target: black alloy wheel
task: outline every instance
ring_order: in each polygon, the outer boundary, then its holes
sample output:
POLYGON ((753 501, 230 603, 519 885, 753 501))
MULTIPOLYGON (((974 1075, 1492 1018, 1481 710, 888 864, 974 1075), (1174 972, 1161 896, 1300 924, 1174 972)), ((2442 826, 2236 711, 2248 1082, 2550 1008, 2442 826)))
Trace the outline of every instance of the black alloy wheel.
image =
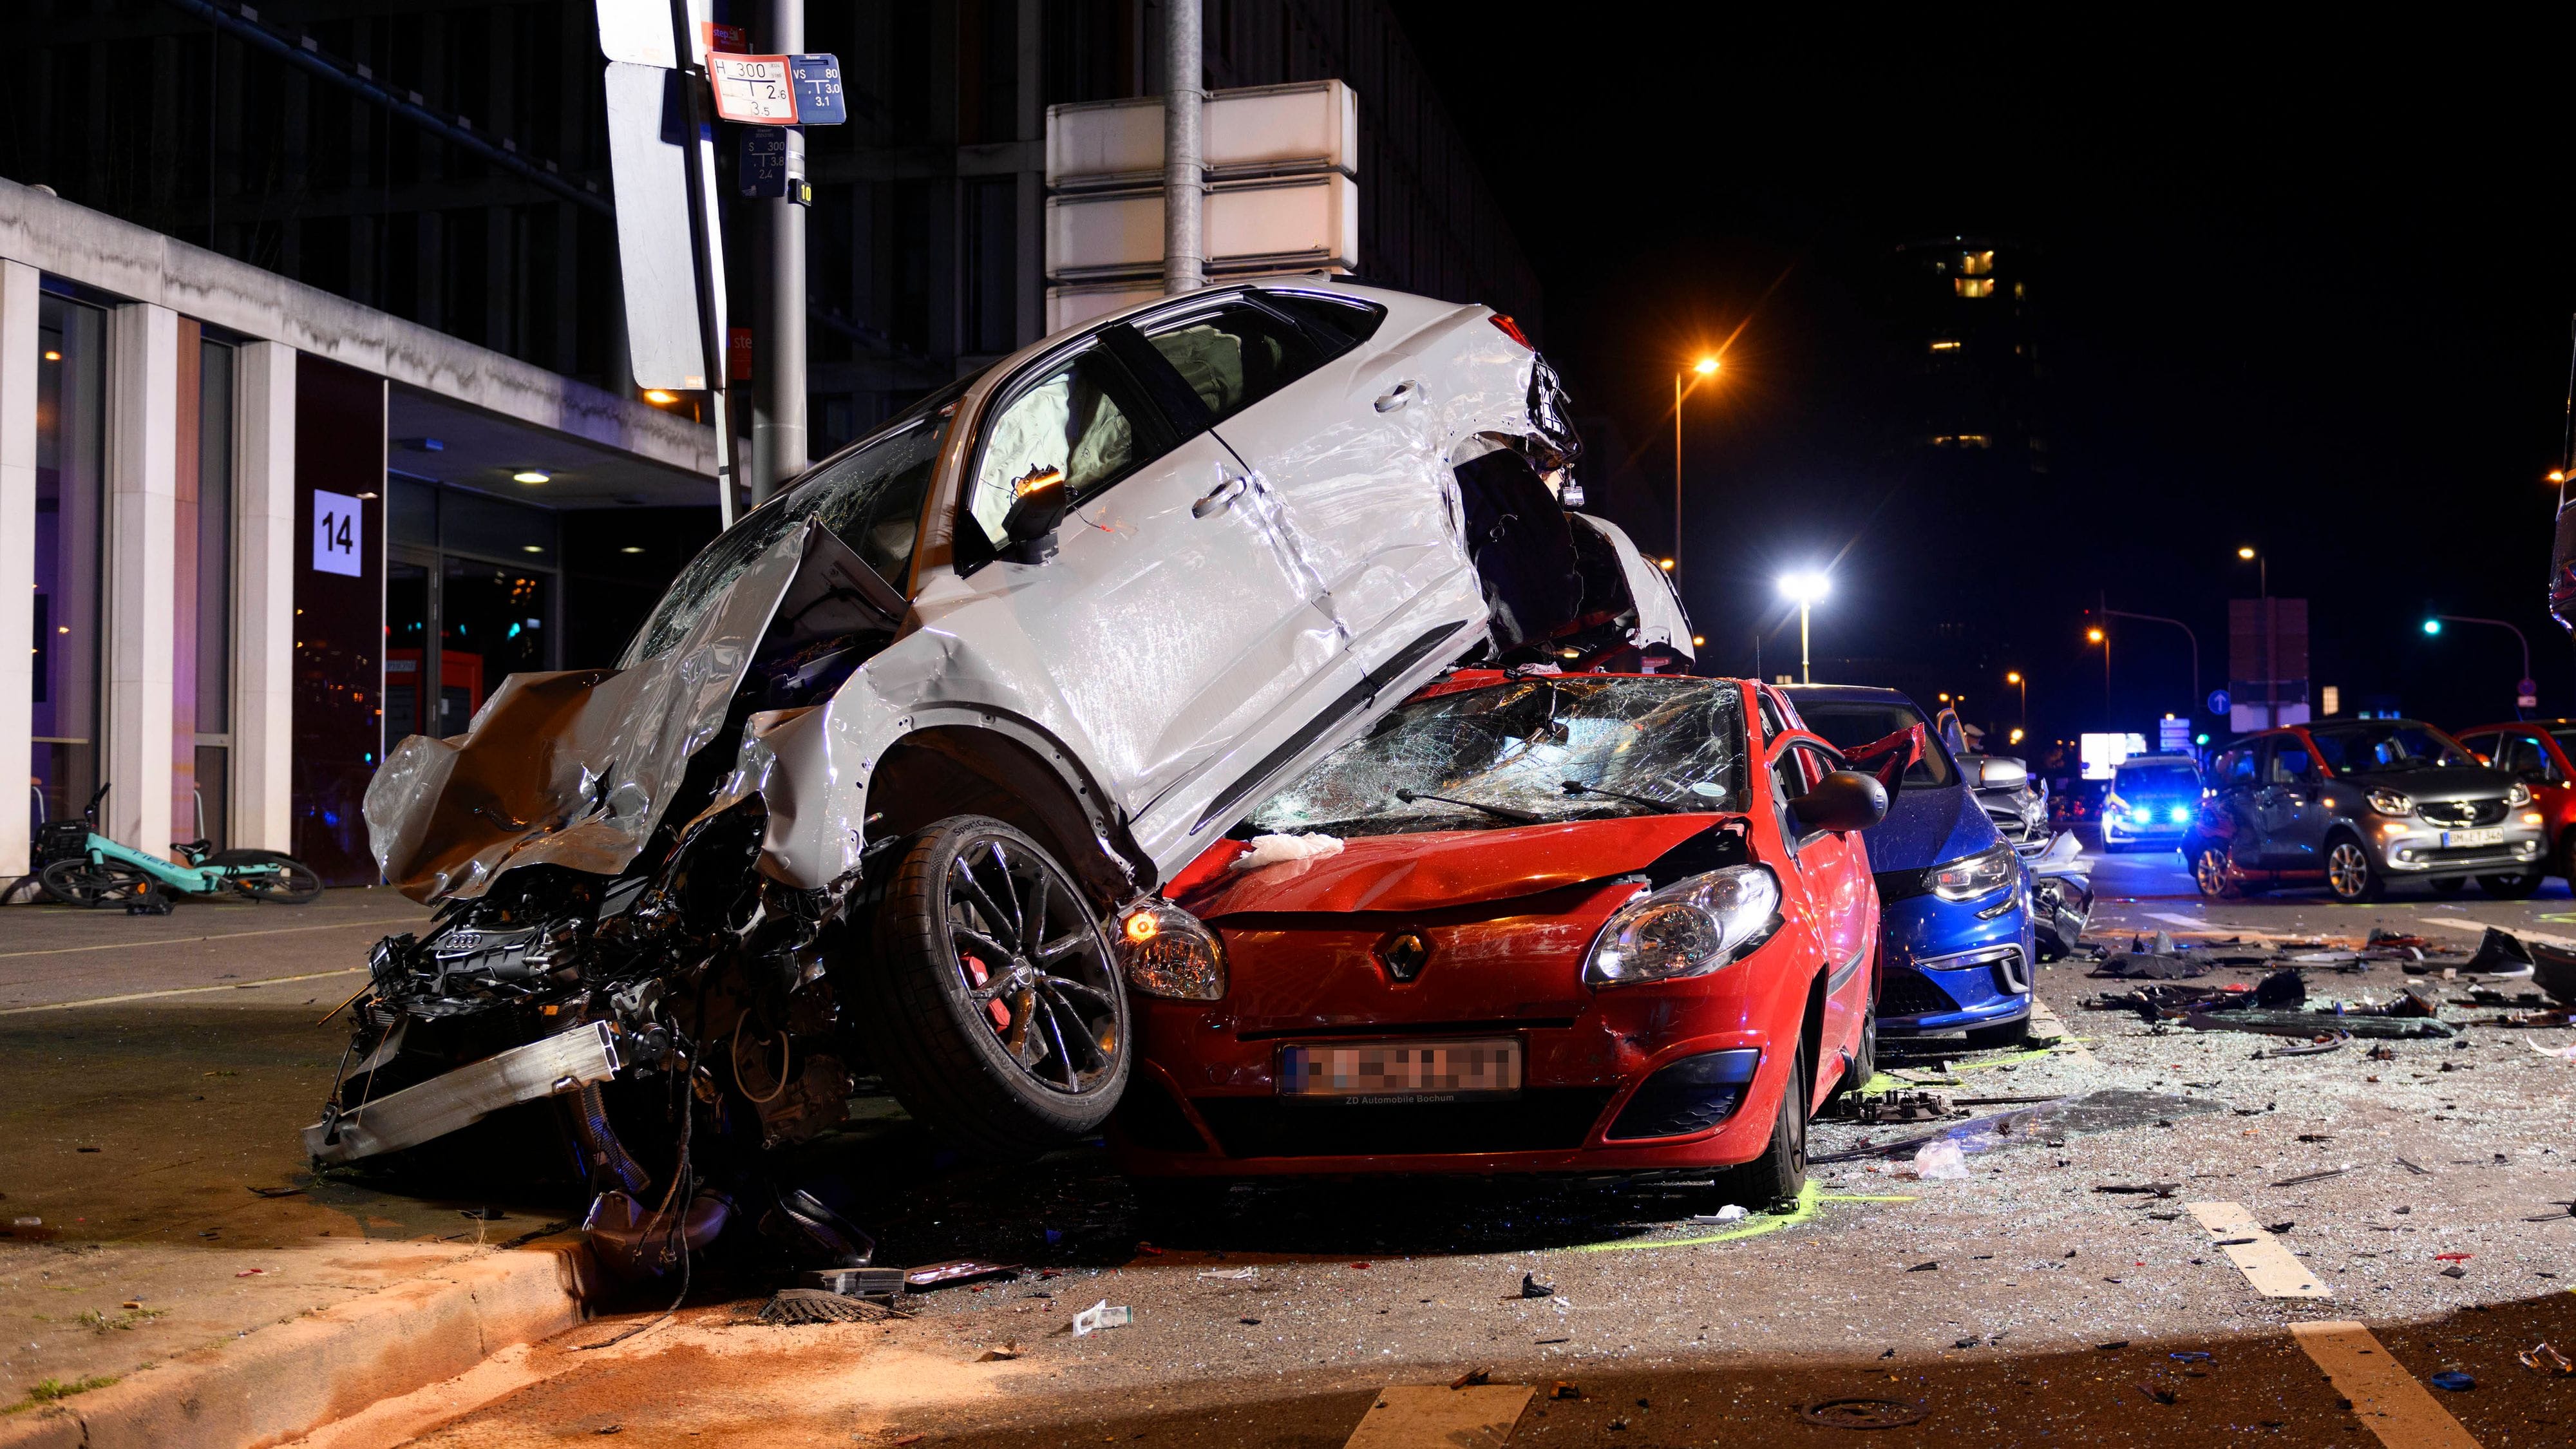
POLYGON ((261 850, 228 850, 212 854, 203 864, 209 866, 275 865, 275 872, 235 877, 230 883, 252 899, 288 904, 307 904, 321 895, 323 884, 317 872, 307 864, 281 853, 261 850))
POLYGON ((995 818, 960 815, 917 833, 898 861, 876 914, 877 959, 853 972, 859 1030, 889 1087, 907 1109, 978 1156, 1019 1160, 1094 1134, 1117 1104, 1131 1069, 1129 1010, 1119 966, 1096 908, 1062 865, 1031 837, 995 818))
POLYGON ((1876 1074, 1877 1026, 1876 1006, 1872 1003, 1866 1007, 1856 1051, 1847 1070, 1834 1089, 1833 1097, 1839 1099, 1862 1090, 1876 1074))
POLYGON ((2358 838, 2347 834, 2330 838, 2325 858, 2325 876, 2330 891, 2338 902, 2358 904, 2376 901, 2384 891, 2384 882, 2379 870, 2358 838))
POLYGON ((153 878, 139 868, 116 860, 93 861, 83 856, 53 861, 40 873, 40 883, 47 894, 63 904, 98 909, 121 907, 148 899, 153 891, 153 878))
POLYGON ((2196 887, 2203 897, 2209 899, 2235 899, 2240 893, 2240 888, 2231 875, 2226 849, 2221 846, 2204 844, 2191 857, 2192 871, 2196 887))

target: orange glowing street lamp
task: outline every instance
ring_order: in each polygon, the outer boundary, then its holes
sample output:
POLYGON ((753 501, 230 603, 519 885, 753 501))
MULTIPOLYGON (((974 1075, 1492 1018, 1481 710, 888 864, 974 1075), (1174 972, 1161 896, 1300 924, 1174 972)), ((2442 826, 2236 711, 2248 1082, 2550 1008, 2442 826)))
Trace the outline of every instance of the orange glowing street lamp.
POLYGON ((1721 359, 1713 354, 1700 357, 1686 372, 1677 372, 1674 381, 1675 462, 1674 471, 1675 520, 1673 556, 1662 564, 1668 572, 1676 570, 1681 547, 1682 525, 1682 403, 1689 390, 1694 390, 1700 381, 1715 375, 1721 368, 1721 359), (1696 377, 1686 389, 1684 377, 1696 377))

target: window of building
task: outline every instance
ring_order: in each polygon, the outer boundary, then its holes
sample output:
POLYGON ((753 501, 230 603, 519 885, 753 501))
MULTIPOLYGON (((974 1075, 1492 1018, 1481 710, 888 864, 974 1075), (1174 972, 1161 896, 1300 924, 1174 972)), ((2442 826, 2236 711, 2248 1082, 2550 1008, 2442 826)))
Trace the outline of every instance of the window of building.
POLYGON ((1993 271, 1995 254, 1991 249, 1963 253, 1960 260, 1960 270, 1963 275, 1971 277, 1990 276, 1993 271))
POLYGON ((1952 279, 1956 295, 1965 298, 1984 298, 1993 295, 1995 283, 1992 277, 1978 277, 1963 276, 1952 279))
POLYGON ((173 708, 182 723, 174 741, 178 760, 191 767, 175 781, 184 787, 186 799, 174 790, 172 829, 223 846, 229 844, 229 792, 234 506, 233 434, 234 352, 223 343, 201 342, 199 352, 196 457, 193 498, 183 483, 180 501, 182 550, 193 535, 193 550, 182 554, 183 568, 193 564, 193 609, 183 607, 177 659, 181 672, 173 708))
POLYGON ((47 294, 39 303, 32 729, 31 808, 40 820, 79 814, 97 784, 105 489, 104 468, 105 315, 101 310, 47 294))
POLYGON ((1952 339, 1938 339, 1930 342, 1929 347, 1932 353, 1949 353, 1956 352, 1962 349, 1963 345, 1960 341, 1952 339))

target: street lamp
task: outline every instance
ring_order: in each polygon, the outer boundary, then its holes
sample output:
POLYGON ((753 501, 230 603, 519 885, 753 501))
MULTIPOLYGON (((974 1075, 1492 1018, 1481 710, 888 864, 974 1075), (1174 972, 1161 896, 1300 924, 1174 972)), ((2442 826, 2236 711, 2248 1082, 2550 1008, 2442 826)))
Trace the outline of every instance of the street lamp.
POLYGON ((2520 628, 2505 620, 2437 614, 2426 618, 2421 626, 2428 637, 2441 635, 2445 622, 2480 624, 2503 628, 2512 631, 2521 647, 2522 659, 2522 675, 2517 684, 2516 717, 2522 719, 2524 709, 2531 707, 2522 703, 2526 699, 2536 701, 2530 663, 2528 640, 2520 628))
POLYGON ((1812 683, 1809 641, 1809 616, 1812 605, 1826 596, 1830 587, 1828 576, 1816 571, 1804 571, 1783 576, 1778 582, 1780 593, 1798 605, 1801 637, 1801 684, 1812 683))
POLYGON ((1673 556, 1662 564, 1668 572, 1676 569, 1681 547, 1683 509, 1682 504, 1682 403, 1688 391, 1694 390, 1700 382, 1718 373, 1722 364, 1716 355, 1701 356, 1686 372, 1676 372, 1674 383, 1675 464, 1674 469, 1674 493, 1675 511, 1673 556), (1685 388, 1685 377, 1693 378, 1685 388))

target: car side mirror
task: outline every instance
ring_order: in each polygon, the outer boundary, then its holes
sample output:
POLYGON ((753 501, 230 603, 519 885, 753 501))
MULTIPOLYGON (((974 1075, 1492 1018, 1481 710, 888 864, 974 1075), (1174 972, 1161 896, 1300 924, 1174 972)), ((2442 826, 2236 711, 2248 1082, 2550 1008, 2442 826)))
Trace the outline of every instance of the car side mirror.
POLYGON ((1060 468, 1041 464, 1013 483, 1014 498, 1003 520, 1003 531, 1010 544, 1024 545, 1037 541, 1056 531, 1067 509, 1064 475, 1060 468))
POLYGON ((1978 762, 1980 788, 1993 788, 2025 785, 2029 777, 2026 765, 2021 761, 2003 758, 1987 757, 1978 762))
POLYGON ((1884 787, 1872 777, 1855 771, 1840 770, 1829 773, 1808 793, 1788 802, 1800 841, 1819 833, 1837 833, 1870 829, 1885 819, 1889 803, 1884 787))

